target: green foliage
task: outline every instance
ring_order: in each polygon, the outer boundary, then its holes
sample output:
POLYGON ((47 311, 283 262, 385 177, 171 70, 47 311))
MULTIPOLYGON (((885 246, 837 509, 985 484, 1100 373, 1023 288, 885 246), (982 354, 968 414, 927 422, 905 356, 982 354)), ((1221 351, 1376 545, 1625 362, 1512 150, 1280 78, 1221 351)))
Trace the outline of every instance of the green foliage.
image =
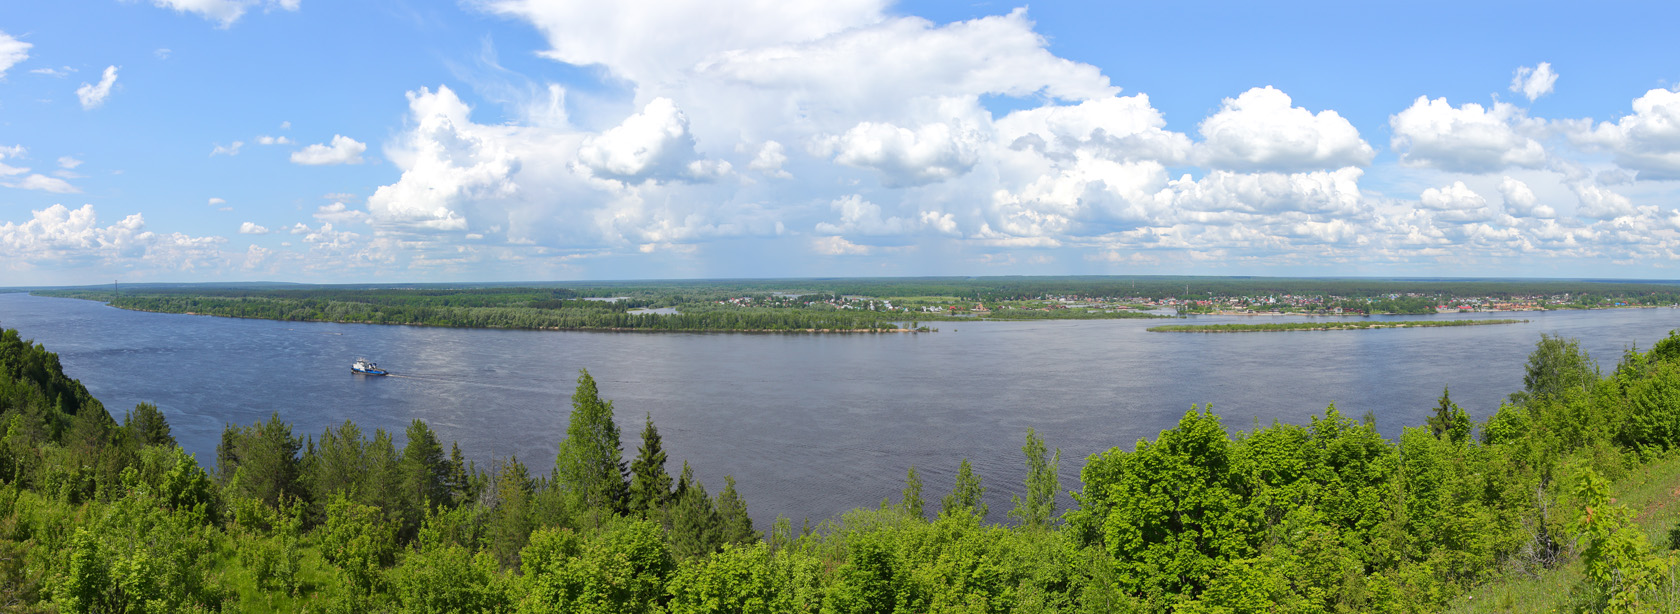
POLYGON ((1588 391, 1599 381, 1598 365, 1580 349, 1578 340, 1542 334, 1525 366, 1524 391, 1512 394, 1512 400, 1521 403, 1535 400, 1560 398, 1571 390, 1588 391))
POLYGON ((1434 414, 1426 419, 1427 426, 1435 437, 1445 437, 1456 443, 1462 443, 1468 438, 1471 428, 1471 421, 1467 413, 1450 400, 1448 389, 1443 388, 1443 393, 1439 399, 1437 407, 1434 414))
POLYGON ((397 526, 385 521, 379 509, 352 501, 342 492, 335 492, 327 505, 325 521, 317 534, 321 542, 322 557, 329 563, 338 567, 343 573, 346 585, 361 595, 372 594, 381 588, 381 569, 391 564, 397 551, 397 526))
POLYGON ((1025 482, 1028 497, 1024 499, 1018 496, 1011 498, 1016 507, 1010 514, 1025 527, 1031 529, 1044 529, 1049 527, 1057 509, 1055 503, 1056 495, 1061 488, 1058 478, 1059 463, 1061 452, 1057 449, 1053 457, 1046 459, 1046 446, 1033 429, 1028 428, 1026 443, 1022 449, 1026 457, 1027 471, 1025 482))
POLYGON ((636 458, 631 465, 631 479, 629 487, 629 511, 645 517, 660 512, 671 499, 672 480, 665 467, 667 456, 663 449, 661 437, 648 414, 641 436, 642 441, 636 458))
POLYGON ((66 572, 56 588, 58 607, 67 612, 170 612, 219 609, 225 595, 214 584, 208 573, 213 534, 200 508, 171 511, 163 508, 155 497, 142 491, 135 491, 118 500, 77 529, 68 545, 66 572))
POLYGON ((901 496, 901 506, 905 513, 916 519, 924 519, 923 482, 913 464, 907 471, 906 484, 901 496))
POLYGON ((488 552, 476 552, 449 539, 439 523, 448 524, 448 519, 432 516, 420 531, 415 550, 408 553, 389 576, 398 612, 409 613, 462 612, 512 612, 512 582, 502 576, 495 558, 488 552))
POLYGON ((534 509, 535 485, 525 466, 515 456, 499 466, 493 484, 491 510, 488 531, 489 549, 497 561, 505 568, 517 567, 520 563, 519 557, 534 527, 534 509))
POLYGON ((1673 553, 1659 554, 1648 543, 1646 535, 1632 524, 1633 513, 1624 506, 1614 504, 1609 495, 1609 482, 1589 468, 1578 469, 1575 496, 1580 499, 1581 511, 1575 526, 1578 537, 1587 544, 1581 556, 1585 569, 1586 585, 1582 587, 1587 605, 1591 610, 1612 613, 1655 612, 1661 611, 1652 595, 1680 564, 1680 557, 1673 553))
POLYGON ((980 477, 974 473, 970 460, 966 458, 960 464, 952 492, 943 498, 941 504, 941 515, 964 513, 972 515, 982 520, 988 515, 988 507, 982 500, 985 490, 980 477))
POLYGON ((657 525, 641 520, 618 520, 608 524, 603 531, 586 540, 577 538, 568 531, 547 529, 535 533, 522 555, 521 599, 516 607, 521 612, 629 613, 658 611, 666 593, 666 581, 675 569, 675 563, 657 525))
POLYGON ((725 544, 745 544, 761 541, 760 535, 753 527, 752 521, 748 514, 745 500, 736 492, 735 481, 732 476, 725 476, 725 487, 716 498, 715 504, 718 514, 718 526, 719 540, 725 544))
POLYGON ((1243 505, 1241 476, 1236 470, 1229 440, 1216 415, 1193 409, 1182 418, 1177 428, 1165 432, 1154 442, 1141 442, 1125 462, 1127 471, 1109 487, 1110 511, 1104 526, 1104 540, 1132 590, 1153 597, 1166 594, 1196 595, 1203 589, 1219 568, 1229 561, 1253 554, 1257 519, 1243 505))
POLYGON ((685 462, 679 477, 674 499, 665 516, 667 531, 672 553, 680 559, 688 559, 708 554, 721 547, 726 540, 722 530, 722 517, 713 501, 708 495, 703 485, 694 479, 689 465, 685 462))
POLYGON ((667 607, 670 614, 710 614, 714 613, 771 614, 794 611, 792 594, 782 582, 768 544, 758 542, 742 546, 726 545, 713 556, 689 562, 681 566, 671 578, 667 588, 670 599, 667 607))
POLYGON ((223 486, 239 496, 254 498, 270 506, 277 506, 283 497, 299 498, 304 495, 304 484, 300 481, 301 467, 298 455, 303 443, 293 435, 290 424, 283 422, 276 411, 267 421, 259 421, 250 427, 235 431, 231 438, 224 433, 224 445, 231 449, 218 451, 219 460, 224 457, 228 466, 220 468, 229 481, 223 486))
POLYGON ((837 572, 834 586, 823 609, 824 614, 889 614, 896 611, 901 603, 901 586, 904 582, 896 556, 880 534, 866 534, 854 538, 849 544, 848 560, 837 572))
POLYGON ((449 482, 452 470, 434 433, 422 420, 414 419, 406 432, 407 442, 401 456, 399 467, 404 497, 411 518, 405 519, 408 524, 418 524, 419 516, 427 511, 454 504, 449 482))
POLYGON ((601 399, 594 379, 585 370, 580 372, 572 401, 572 411, 566 439, 561 442, 556 461, 556 478, 560 485, 569 490, 585 508, 608 513, 622 512, 626 506, 628 495, 618 427, 613 418, 612 403, 601 399))
POLYGON ((162 412, 155 405, 148 403, 140 403, 130 412, 125 414, 124 427, 130 431, 141 447, 153 445, 172 446, 178 445, 162 412))

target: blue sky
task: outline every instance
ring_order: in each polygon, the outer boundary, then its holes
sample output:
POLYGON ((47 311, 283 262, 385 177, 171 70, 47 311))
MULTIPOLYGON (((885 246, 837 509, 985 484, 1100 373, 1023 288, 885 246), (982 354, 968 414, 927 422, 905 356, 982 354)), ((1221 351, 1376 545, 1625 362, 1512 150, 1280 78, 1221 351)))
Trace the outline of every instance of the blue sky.
POLYGON ((360 282, 811 276, 1074 274, 1412 275, 1673 278, 1680 259, 1680 62, 1666 42, 1677 12, 1670 4, 1424 3, 885 3, 878 0, 594 3, 524 0, 322 2, 318 0, 71 0, 4 3, 0 16, 0 285, 262 280, 360 282))

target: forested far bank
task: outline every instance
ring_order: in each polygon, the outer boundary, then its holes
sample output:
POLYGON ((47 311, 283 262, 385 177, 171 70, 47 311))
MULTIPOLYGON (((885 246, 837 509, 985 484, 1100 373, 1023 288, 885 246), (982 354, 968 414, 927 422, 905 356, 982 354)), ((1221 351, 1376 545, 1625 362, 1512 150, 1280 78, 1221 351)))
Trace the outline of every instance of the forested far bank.
POLYGON ((582 371, 569 403, 556 399, 553 419, 569 424, 554 459, 498 459, 480 468, 418 420, 401 433, 365 432, 349 421, 316 433, 295 433, 283 415, 225 429, 213 459, 195 459, 176 446, 163 413, 144 403, 116 418, 62 371, 55 355, 7 330, 0 340, 0 605, 22 611, 947 612, 951 611, 1176 612, 1296 611, 1425 612, 1474 607, 1465 597, 1490 584, 1544 576, 1562 587, 1537 596, 1558 609, 1589 611, 1674 611, 1680 604, 1670 532, 1676 529, 1680 433, 1680 334, 1626 353, 1616 365, 1597 366, 1572 340, 1541 336, 1526 365, 1524 384, 1490 419, 1475 423, 1443 389, 1430 419, 1391 441, 1378 434, 1370 416, 1355 419, 1331 408, 1309 422, 1232 431, 1213 412, 1194 408, 1160 436, 1103 452, 1064 469, 1060 451, 1028 429, 1020 453, 1028 477, 1006 511, 982 503, 989 484, 962 459, 951 492, 925 492, 918 467, 906 467, 900 495, 827 520, 754 526, 732 479, 701 485, 685 462, 667 456, 659 428, 645 417, 638 432, 619 432, 614 407, 582 371), (1658 504, 1635 508, 1629 489, 1660 489, 1658 504))

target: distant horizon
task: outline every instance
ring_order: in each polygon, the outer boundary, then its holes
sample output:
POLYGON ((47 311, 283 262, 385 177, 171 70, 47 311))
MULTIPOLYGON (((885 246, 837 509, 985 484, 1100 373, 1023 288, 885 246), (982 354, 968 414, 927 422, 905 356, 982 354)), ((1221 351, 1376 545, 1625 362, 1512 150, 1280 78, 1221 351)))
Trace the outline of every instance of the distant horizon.
POLYGON ((1356 3, 966 4, 917 0, 839 0, 823 3, 523 0, 337 4, 318 0, 67 0, 19 4, 0 16, 0 286, 95 285, 112 278, 173 283, 295 278, 301 283, 462 283, 509 279, 603 280, 1035 275, 1163 275, 1291 277, 1680 278, 1680 93, 1667 27, 1680 19, 1680 4, 1636 1, 1605 12, 1546 2, 1509 7, 1433 0, 1382 10, 1356 3))
MULTIPOLYGON (((122 285, 140 287, 198 286, 203 287, 260 286, 344 286, 367 287, 440 286, 531 287, 539 286, 605 284, 611 285, 710 282, 763 282, 909 280, 1063 279, 1180 279, 1325 280, 1350 280, 1416 282, 1438 281, 1443 282, 1560 282, 1680 285, 1680 279, 1638 278, 1570 277, 1426 276, 1391 276, 1327 275, 1321 276, 1123 274, 1095 274, 1091 275, 956 275, 745 277, 550 280, 471 281, 335 282, 283 281, 276 280, 168 281, 116 282, 122 285)), ((0 290, 75 289, 108 287, 113 284, 91 284, 0 286, 0 290)))

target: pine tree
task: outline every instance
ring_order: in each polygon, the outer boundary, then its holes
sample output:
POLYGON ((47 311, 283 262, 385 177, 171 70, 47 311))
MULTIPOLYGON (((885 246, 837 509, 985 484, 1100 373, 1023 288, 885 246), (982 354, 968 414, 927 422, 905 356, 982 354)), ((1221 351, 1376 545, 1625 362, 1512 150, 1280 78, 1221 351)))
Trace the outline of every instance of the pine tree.
POLYGON ((622 512, 628 499, 628 488, 625 481, 626 468, 622 456, 619 430, 613 418, 612 403, 601 399, 595 382, 585 369, 580 371, 577 388, 572 398, 573 407, 566 439, 561 443, 556 459, 556 477, 560 487, 567 489, 584 507, 611 512, 622 512))
POLYGON ((760 537, 754 528, 751 518, 748 514, 746 501, 737 493, 733 476, 725 476, 726 487, 716 498, 715 506, 719 515, 720 541, 724 543, 745 544, 758 541, 760 537))
POLYGON ((162 412, 155 405, 148 403, 140 403, 129 413, 125 414, 124 427, 130 430, 137 439, 141 446, 154 445, 173 446, 178 445, 162 412))
POLYGON ((988 513, 988 506, 981 501, 985 490, 978 475, 974 473, 969 459, 965 458, 961 463, 952 493, 943 498, 941 514, 971 513, 983 521, 988 513))
POLYGON ((671 497, 672 480, 665 468, 667 456, 662 447, 662 441, 649 413, 642 435, 642 443, 631 466, 630 503, 629 508, 632 513, 644 515, 656 513, 665 506, 671 497))
POLYGON ((913 464, 908 471, 905 488, 902 493, 901 505, 905 513, 915 518, 924 519, 924 506, 922 494, 923 483, 913 464))

